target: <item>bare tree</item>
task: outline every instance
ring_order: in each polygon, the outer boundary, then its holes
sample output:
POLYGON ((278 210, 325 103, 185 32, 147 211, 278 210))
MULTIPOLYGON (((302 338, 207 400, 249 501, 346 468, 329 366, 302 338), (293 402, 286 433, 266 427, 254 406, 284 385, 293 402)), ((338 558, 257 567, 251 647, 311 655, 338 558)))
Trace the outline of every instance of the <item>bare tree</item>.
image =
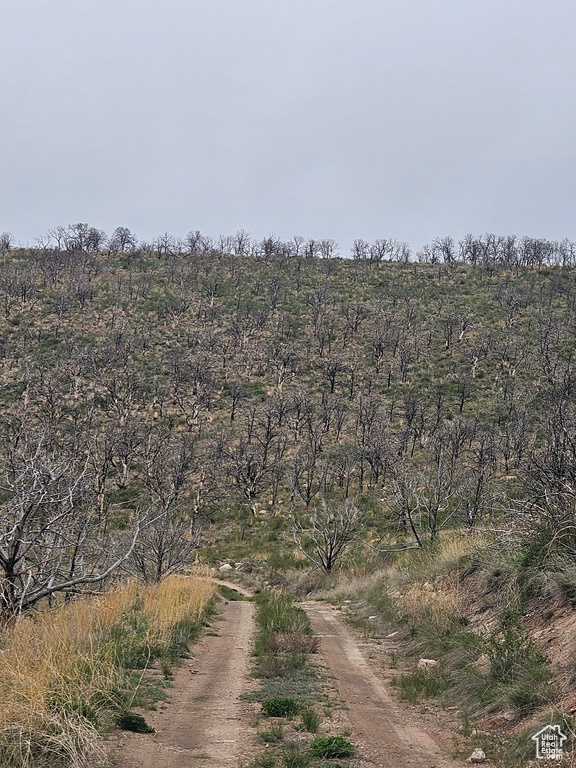
POLYGON ((327 259, 333 258, 337 256, 338 252, 338 244, 335 240, 331 239, 323 239, 319 241, 319 249, 321 257, 327 259))
POLYGON ((252 516, 256 516, 256 500, 263 490, 269 486, 271 476, 273 468, 273 457, 270 450, 273 438, 269 441, 265 438, 259 441, 252 441, 243 437, 236 446, 226 446, 224 450, 225 462, 228 474, 231 478, 249 507, 252 516))
POLYGON ((363 528, 362 515, 359 508, 348 498, 344 503, 336 506, 329 506, 323 499, 319 509, 315 508, 306 521, 295 521, 291 530, 291 539, 301 553, 316 567, 330 573, 351 543, 358 537, 363 528))
POLYGON ((308 507, 313 499, 322 489, 326 481, 329 469, 329 460, 323 452, 321 437, 311 436, 304 446, 297 452, 292 461, 291 474, 293 486, 293 491, 308 507))
POLYGON ((351 255, 354 259, 359 260, 367 261, 370 257, 370 243, 362 239, 355 239, 352 246, 351 251, 351 255))
POLYGON ((427 543, 433 542, 440 531, 454 521, 463 504, 458 494, 459 488, 453 474, 453 468, 447 465, 442 454, 440 461, 434 462, 424 470, 415 470, 401 464, 396 470, 393 484, 394 496, 392 503, 392 511, 396 517, 400 532, 405 536, 411 536, 418 547, 422 547, 427 543))
POLYGON ((194 551, 198 546, 201 533, 196 523, 193 504, 190 499, 191 481, 195 458, 194 443, 189 435, 173 435, 166 428, 157 433, 151 432, 141 447, 140 462, 151 522, 144 528, 130 558, 130 566, 146 581, 159 581, 165 576, 178 570, 190 563, 194 551))
POLYGON ((117 227, 114 231, 111 238, 109 244, 110 251, 114 253, 131 253, 137 248, 138 241, 135 235, 126 227, 117 227))
POLYGON ((0 234, 0 254, 4 255, 6 253, 11 250, 14 243, 14 238, 11 232, 4 232, 0 234))
POLYGON ((33 441, 21 427, 12 437, 5 449, 5 456, 0 462, 0 490, 2 497, 0 508, 0 615, 7 617, 28 610, 41 601, 58 593, 70 594, 83 591, 88 586, 105 580, 126 560, 134 549, 142 522, 136 522, 124 548, 118 550, 117 545, 98 530, 98 524, 84 480, 86 468, 75 464, 70 457, 58 455, 44 434, 33 441))

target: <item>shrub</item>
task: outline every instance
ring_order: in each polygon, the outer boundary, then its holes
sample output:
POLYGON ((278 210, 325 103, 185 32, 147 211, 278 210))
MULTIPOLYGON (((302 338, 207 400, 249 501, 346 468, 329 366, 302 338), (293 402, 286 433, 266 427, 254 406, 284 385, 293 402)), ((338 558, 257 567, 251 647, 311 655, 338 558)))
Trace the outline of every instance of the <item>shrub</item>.
POLYGON ((272 697, 262 702, 262 710, 265 715, 272 717, 289 717, 293 716, 298 712, 299 706, 295 699, 280 697, 272 697))
POLYGON ((266 751, 257 756, 250 764, 252 768, 273 768, 276 764, 276 758, 273 752, 267 749, 266 751))
POLYGON ((270 724, 269 729, 265 731, 259 732, 258 735, 262 740, 268 743, 276 743, 282 740, 284 736, 284 726, 281 721, 277 721, 270 724))
POLYGON ((271 653, 265 653, 259 657, 257 667, 257 672, 260 677, 265 678, 271 678, 280 677, 286 673, 286 666, 281 658, 271 653))
POLYGON ((118 715, 116 719, 116 723, 120 729, 139 733, 153 733, 155 729, 150 726, 141 715, 127 711, 118 715))
POLYGON ((415 669, 414 671, 402 675, 398 678, 393 678, 393 684, 398 685, 400 689, 400 698, 412 704, 417 704, 421 696, 427 698, 434 697, 439 695, 452 686, 452 677, 440 669, 415 669))
POLYGON ((326 759, 348 757, 352 755, 354 751, 353 745, 342 737, 338 736, 320 737, 314 740, 310 747, 310 752, 315 756, 326 759))
POLYGON ((293 633, 275 633, 268 636, 267 643, 270 650, 280 653, 297 652, 306 654, 315 653, 319 647, 319 639, 309 634, 297 634, 293 633))
POLYGON ((528 665, 540 666, 548 662, 546 656, 538 650, 532 639, 521 623, 521 613, 513 609, 506 609, 500 614, 498 630, 486 640, 485 652, 490 662, 490 674, 495 681, 504 682, 510 682, 520 675, 528 665))
POLYGON ((301 635, 313 635, 307 616, 302 609, 294 605, 294 598, 279 590, 271 589, 260 594, 257 598, 258 612, 256 620, 263 632, 267 634, 280 633, 291 633, 301 635))

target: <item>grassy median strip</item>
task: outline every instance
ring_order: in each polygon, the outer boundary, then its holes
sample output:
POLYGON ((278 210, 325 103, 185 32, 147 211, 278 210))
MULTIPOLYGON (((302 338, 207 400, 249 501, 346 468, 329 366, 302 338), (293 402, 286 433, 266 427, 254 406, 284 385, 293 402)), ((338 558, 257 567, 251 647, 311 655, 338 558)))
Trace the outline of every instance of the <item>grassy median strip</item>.
POLYGON ((203 576, 182 577, 172 576, 158 584, 147 586, 131 581, 99 597, 77 599, 55 610, 20 619, 15 625, 6 629, 0 639, 0 768, 92 768, 105 760, 100 733, 130 720, 129 711, 132 707, 158 698, 172 665, 187 651, 188 645, 200 629, 215 589, 211 581, 203 576), (157 671, 152 682, 146 674, 153 666, 157 671))
POLYGON ((323 686, 319 668, 310 658, 318 649, 320 643, 314 635, 307 615, 296 603, 292 596, 277 589, 268 589, 256 597, 257 608, 256 621, 258 628, 254 651, 255 671, 261 682, 260 691, 250 695, 250 699, 262 703, 262 717, 258 722, 260 739, 267 745, 266 750, 253 761, 253 767, 266 768, 281 766, 292 768, 317 764, 325 760, 340 757, 345 758, 353 753, 353 746, 341 736, 317 735, 322 726, 323 714, 329 713, 329 701, 323 686))

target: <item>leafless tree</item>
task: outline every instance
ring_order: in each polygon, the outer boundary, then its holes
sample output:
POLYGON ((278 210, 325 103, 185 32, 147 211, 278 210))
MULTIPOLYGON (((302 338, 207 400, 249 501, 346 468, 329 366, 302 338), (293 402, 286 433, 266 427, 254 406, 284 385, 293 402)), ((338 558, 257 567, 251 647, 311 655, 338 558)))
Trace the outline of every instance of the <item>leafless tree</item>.
POLYGON ((126 227, 117 227, 110 238, 109 247, 112 253, 131 253, 137 248, 138 241, 135 235, 126 227))
POLYGON ((434 541, 439 532, 444 528, 455 521, 463 506, 459 491, 459 484, 454 475, 454 471, 442 453, 438 461, 432 462, 423 470, 415 469, 404 464, 398 466, 394 474, 393 489, 394 495, 391 507, 403 536, 410 535, 419 547, 434 541))
POLYGON ((14 243, 14 238, 11 232, 4 232, 0 234, 0 254, 4 255, 6 253, 11 250, 14 243))
POLYGON ((335 240, 331 239, 323 239, 319 241, 319 251, 322 258, 326 259, 330 259, 335 257, 338 253, 338 244, 335 240))
POLYGON ((329 463, 327 455, 323 453, 322 439, 320 435, 311 434, 306 443, 300 448, 291 461, 291 476, 294 492, 308 507, 313 499, 320 493, 325 484, 329 469, 329 463))
POLYGON ((58 453, 45 435, 32 439, 23 427, 17 429, 5 445, 3 458, 0 462, 0 490, 2 497, 0 508, 0 613, 7 617, 28 610, 41 601, 58 593, 70 594, 80 592, 110 576, 132 554, 143 522, 136 520, 124 547, 119 549, 115 542, 98 530, 98 524, 85 483, 86 466, 58 453))
POLYGON ((316 567, 330 573, 338 561, 353 541, 357 539, 363 529, 362 513, 352 500, 348 499, 343 503, 335 506, 329 505, 323 500, 319 508, 315 508, 306 520, 301 521, 296 520, 293 524, 291 531, 291 539, 301 553, 316 567))
POLYGON ((358 260, 367 261, 370 257, 370 243, 365 240, 361 239, 355 239, 352 246, 351 250, 351 254, 353 258, 358 260))
POLYGON ((237 255, 246 255, 250 253, 252 246, 252 241, 249 233, 243 229, 236 232, 232 239, 232 247, 231 252, 237 255))
POLYGON ((236 444, 223 446, 223 456, 227 473, 250 509, 252 516, 256 516, 256 500, 269 485, 274 467, 274 455, 273 446, 276 441, 277 434, 273 431, 268 435, 261 434, 256 438, 254 425, 248 425, 245 432, 236 444))
POLYGON ((297 235, 292 238, 293 245, 292 248, 294 256, 298 257, 302 255, 305 242, 305 238, 299 235, 297 235))
POLYGON ((189 435, 174 434, 164 428, 158 431, 151 430, 139 449, 139 458, 149 515, 151 522, 143 529, 130 557, 129 564, 145 581, 159 581, 164 577, 190 564, 194 550, 198 547, 201 532, 196 521, 193 502, 190 498, 195 458, 194 442, 189 435))

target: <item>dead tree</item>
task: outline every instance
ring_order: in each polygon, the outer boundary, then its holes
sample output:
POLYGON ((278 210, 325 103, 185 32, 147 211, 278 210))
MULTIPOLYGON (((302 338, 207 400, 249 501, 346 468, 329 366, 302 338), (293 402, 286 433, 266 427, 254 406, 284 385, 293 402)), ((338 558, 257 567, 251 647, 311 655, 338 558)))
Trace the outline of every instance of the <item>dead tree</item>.
POLYGON ((344 503, 336 506, 329 506, 323 499, 319 509, 315 508, 306 521, 295 521, 291 530, 291 539, 301 553, 316 567, 330 573, 351 543, 358 537, 363 528, 361 512, 351 499, 347 499, 344 503))

